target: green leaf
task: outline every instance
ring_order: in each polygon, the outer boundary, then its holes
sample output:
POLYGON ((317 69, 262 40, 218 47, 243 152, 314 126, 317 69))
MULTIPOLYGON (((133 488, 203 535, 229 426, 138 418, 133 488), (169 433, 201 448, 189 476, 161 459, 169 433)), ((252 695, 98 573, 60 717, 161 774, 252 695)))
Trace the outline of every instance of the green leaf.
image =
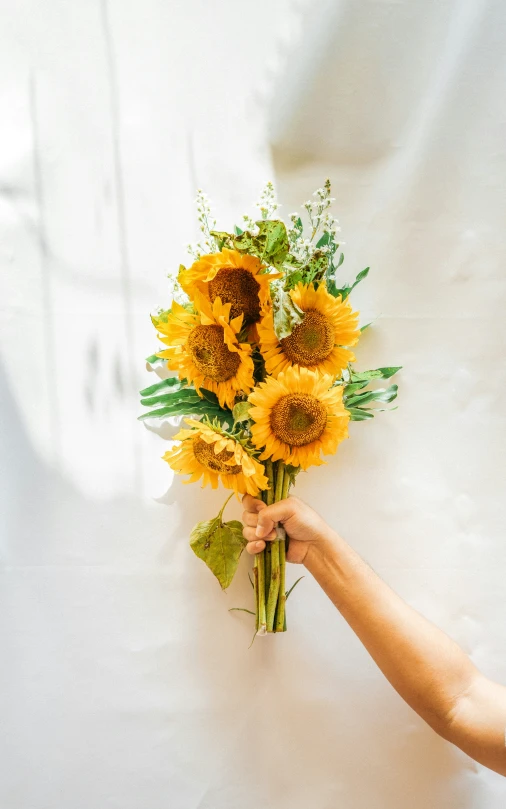
POLYGON ((343 289, 338 289, 333 278, 328 277, 326 282, 327 290, 332 296, 337 297, 343 294, 343 289))
POLYGON ((252 406, 250 402, 246 401, 241 401, 236 404, 233 408, 232 413, 234 424, 246 421, 249 419, 249 411, 252 406))
POLYGON ((327 289, 334 297, 341 296, 344 301, 352 291, 360 282, 366 278, 370 271, 370 267, 368 267, 358 273, 355 280, 351 286, 347 286, 340 288, 337 287, 333 279, 327 279, 327 289))
POLYGON ((142 421, 147 419, 177 416, 207 415, 210 418, 217 418, 221 423, 226 422, 232 425, 232 416, 231 412, 212 405, 204 400, 197 402, 192 402, 182 401, 150 411, 139 416, 138 420, 142 421))
POLYGON ((388 403, 392 401, 396 398, 398 390, 398 385, 394 384, 389 387, 390 388, 367 391, 359 393, 348 398, 346 398, 345 405, 348 406, 362 405, 374 401, 388 403))
POLYGON ((329 265, 329 259, 328 255, 317 250, 313 255, 308 263, 304 267, 302 271, 303 273, 305 283, 311 283, 314 279, 323 278, 329 265))
POLYGON ((206 415, 212 418, 217 418, 221 423, 228 422, 232 427, 232 416, 231 411, 220 407, 217 396, 211 391, 201 389, 202 396, 199 395, 193 386, 188 386, 186 380, 181 381, 175 378, 170 378, 155 384, 141 391, 141 397, 144 393, 144 398, 141 398, 141 404, 147 407, 161 406, 141 415, 138 420, 185 415, 206 415))
POLYGON ((297 475, 300 471, 300 467, 287 464, 285 467, 285 473, 289 475, 290 481, 291 486, 295 485, 297 475))
POLYGON ((203 560, 219 581, 222 589, 226 589, 233 580, 241 555, 246 543, 242 533, 243 525, 238 521, 234 520, 227 522, 222 522, 222 516, 226 503, 217 517, 209 521, 198 523, 191 532, 190 545, 197 556, 203 560))
POLYGON ((234 232, 236 236, 240 236, 244 232, 241 228, 236 225, 234 225, 234 232))
POLYGON ((370 419, 374 417, 373 413, 365 409, 355 408, 351 407, 346 409, 348 409, 350 413, 350 421, 361 421, 370 419))
POLYGON ((263 252, 261 257, 274 266, 278 265, 282 262, 289 251, 289 242, 285 225, 281 220, 271 220, 269 221, 261 221, 256 223, 259 229, 259 233, 257 238, 263 246, 263 252))
POLYGON ((287 285, 289 288, 293 288, 300 282, 304 280, 304 275, 301 269, 298 269, 290 273, 287 277, 287 285))
POLYGON ((176 390, 187 385, 186 380, 181 380, 177 377, 170 377, 152 385, 140 391, 140 396, 149 396, 169 388, 172 390, 176 390))
POLYGON ((330 239, 330 233, 328 232, 324 232, 323 234, 316 244, 316 248, 319 248, 328 244, 330 239))
POLYGON ((351 421, 360 421, 373 418, 375 414, 382 412, 390 412, 398 409, 399 408, 395 407, 390 408, 349 408, 350 416, 351 421))
POLYGON ((376 378, 388 379, 403 368, 400 366, 395 367, 393 366, 390 367, 384 367, 373 370, 357 373, 359 372, 351 371, 351 378, 353 382, 358 381, 375 379, 376 378))
POLYGON ((188 390, 182 390, 173 394, 168 394, 140 399, 140 403, 144 406, 151 407, 160 404, 167 406, 182 402, 189 403, 197 403, 202 401, 201 397, 199 397, 195 390, 190 389, 188 390))
POLYGON ((278 339, 283 339, 291 334, 296 325, 300 324, 304 317, 304 313, 293 301, 290 294, 278 286, 273 299, 273 309, 274 329, 278 339))
POLYGON ((286 593, 285 598, 286 601, 292 592, 296 586, 304 577, 305 576, 300 576, 290 588, 286 593))
POLYGON ((351 289, 355 288, 358 284, 368 276, 370 269, 370 267, 366 267, 365 269, 358 273, 354 282, 352 285, 351 289))
POLYGON ((229 611, 242 611, 250 614, 254 616, 257 614, 249 609, 237 607, 232 607, 234 608, 229 608, 229 611))
POLYGON ((260 220, 255 223, 258 229, 258 234, 253 234, 247 230, 237 234, 232 234, 225 232, 211 231, 211 235, 228 247, 234 248, 239 252, 258 256, 265 263, 277 267, 281 266, 289 251, 289 242, 286 227, 281 220, 260 220))
POLYGON ((156 354, 154 354, 147 357, 145 361, 151 365, 155 365, 168 362, 167 361, 167 360, 163 358, 158 357, 156 354))
POLYGON ((203 388, 200 388, 200 392, 205 400, 219 407, 219 401, 217 396, 214 392, 207 390, 203 388))
POLYGON ((363 380, 365 381, 356 382, 349 384, 345 385, 344 390, 344 397, 348 397, 355 393, 359 390, 361 390, 369 384, 369 380, 363 380))

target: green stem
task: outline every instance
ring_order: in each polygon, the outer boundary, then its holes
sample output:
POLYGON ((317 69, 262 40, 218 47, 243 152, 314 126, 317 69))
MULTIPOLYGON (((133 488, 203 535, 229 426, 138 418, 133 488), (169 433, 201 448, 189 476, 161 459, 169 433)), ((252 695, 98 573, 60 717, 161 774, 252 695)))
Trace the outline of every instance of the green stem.
POLYGON ((265 552, 256 555, 257 561, 258 568, 258 607, 257 630, 259 634, 264 634, 266 630, 266 612, 265 589, 265 552))
POLYGON ((259 624, 259 599, 258 576, 258 555, 256 555, 254 559, 253 570, 253 577, 254 587, 255 601, 256 623, 256 629, 258 632, 259 624))
POLYGON ((284 475, 285 463, 281 460, 277 462, 276 478, 275 495, 274 502, 277 502, 281 500, 283 491, 284 475))
POLYGON ((267 505, 271 505, 274 501, 274 472, 272 460, 268 459, 265 464, 266 474, 268 478, 270 487, 266 490, 265 495, 265 501, 267 505))
POLYGON ((265 599, 267 604, 271 577, 271 562, 272 560, 271 555, 272 551, 272 547, 271 543, 267 543, 266 547, 264 551, 265 557, 265 599))
MULTIPOLYGON (((280 577, 281 573, 280 566, 280 546, 283 542, 275 541, 272 543, 271 556, 271 574, 266 614, 267 620, 267 631, 271 632, 275 631, 275 619, 280 589, 280 577)), ((275 503, 282 499, 284 479, 285 475, 284 471, 285 463, 281 460, 277 462, 276 474, 275 503)))
MULTIPOLYGON (((277 543, 279 547, 280 577, 279 588, 278 605, 276 613, 275 628, 275 632, 286 631, 286 625, 285 613, 286 595, 286 545, 287 543, 286 538, 277 543)), ((288 495, 290 483, 290 476, 285 472, 282 487, 281 499, 285 499, 288 495)))
MULTIPOLYGON (((256 606, 256 629, 259 634, 264 634, 266 630, 266 607, 270 583, 271 572, 270 555, 266 549, 260 553, 255 555, 254 566, 254 575, 256 606)), ((272 461, 268 460, 266 463, 266 474, 269 480, 270 488, 263 493, 263 498, 268 505, 273 502, 274 480, 274 474, 272 461)))

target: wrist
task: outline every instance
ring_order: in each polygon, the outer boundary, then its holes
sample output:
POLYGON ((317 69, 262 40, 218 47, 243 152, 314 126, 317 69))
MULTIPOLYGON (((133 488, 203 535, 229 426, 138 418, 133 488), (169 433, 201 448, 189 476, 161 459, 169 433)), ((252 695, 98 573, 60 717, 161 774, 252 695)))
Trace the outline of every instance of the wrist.
POLYGON ((310 543, 305 557, 303 562, 308 571, 313 573, 321 566, 329 563, 332 558, 336 556, 340 539, 339 535, 326 526, 326 530, 321 535, 318 540, 310 543))

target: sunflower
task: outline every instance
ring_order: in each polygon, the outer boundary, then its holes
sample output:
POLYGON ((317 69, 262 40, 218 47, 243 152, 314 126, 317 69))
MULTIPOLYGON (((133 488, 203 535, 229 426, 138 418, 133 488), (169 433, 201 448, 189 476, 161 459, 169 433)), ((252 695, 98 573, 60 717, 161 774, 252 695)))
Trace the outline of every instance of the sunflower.
POLYGON ((354 313, 348 301, 342 301, 341 297, 333 298, 322 284, 315 289, 313 284, 305 285, 300 282, 290 293, 293 302, 305 312, 304 320, 295 327, 290 335, 280 340, 275 334, 272 311, 267 310, 258 326, 260 348, 265 360, 267 373, 277 377, 279 373, 290 367, 302 367, 335 377, 339 376, 348 363, 355 361, 355 357, 348 347, 355 345, 359 340, 358 313, 354 313))
POLYGON ((179 377, 193 384, 199 396, 201 388, 214 392, 217 396, 221 407, 233 408, 237 392, 241 391, 246 393, 254 386, 252 350, 248 343, 239 343, 237 336, 242 327, 243 316, 230 319, 230 304, 223 304, 218 297, 211 306, 207 300, 196 294, 197 312, 190 312, 174 301, 165 323, 159 318, 154 317, 153 322, 159 333, 159 339, 170 347, 158 353, 157 356, 168 360, 168 367, 178 372, 179 377))
POLYGON ((233 438, 225 434, 217 427, 189 418, 185 420, 191 429, 182 429, 174 438, 182 443, 163 454, 163 458, 175 472, 189 474, 190 478, 185 483, 195 482, 203 478, 202 486, 210 485, 216 489, 220 480, 225 487, 241 494, 247 493, 256 496, 260 490, 268 488, 269 484, 262 464, 249 455, 240 443, 233 438))
POLYGON ((194 300, 195 290, 203 294, 212 304, 219 297, 223 303, 231 305, 230 317, 235 318, 244 314, 243 326, 250 326, 260 320, 262 307, 270 301, 269 282, 280 275, 262 272, 265 268, 259 258, 229 249, 224 247, 221 252, 202 256, 188 269, 180 272, 178 279, 184 291, 194 300))
POLYGON ((270 377, 250 394, 249 399, 253 406, 248 413, 253 422, 251 429, 253 444, 259 449, 263 449, 260 459, 282 460, 286 463, 306 470, 310 465, 321 465, 320 453, 329 454, 335 453, 340 442, 348 437, 349 414, 342 403, 343 387, 332 387, 333 377, 319 374, 304 368, 290 367, 276 378, 270 377))

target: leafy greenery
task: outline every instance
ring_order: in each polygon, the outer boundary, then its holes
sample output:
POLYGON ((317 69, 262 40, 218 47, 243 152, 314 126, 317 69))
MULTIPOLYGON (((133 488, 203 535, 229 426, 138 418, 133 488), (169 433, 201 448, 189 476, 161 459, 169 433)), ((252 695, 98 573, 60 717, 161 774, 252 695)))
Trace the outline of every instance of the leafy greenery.
POLYGON ((391 377, 401 370, 403 366, 389 366, 363 372, 356 372, 351 369, 351 382, 376 379, 387 379, 391 377))
POLYGON ((190 545, 197 556, 203 560, 219 581, 222 589, 226 589, 233 580, 241 555, 246 543, 242 533, 243 525, 238 521, 234 520, 227 522, 222 521, 223 512, 232 495, 231 494, 215 519, 199 523, 193 528, 190 537, 190 545))
POLYGON ((257 256, 266 264, 280 269, 288 255, 289 249, 289 243, 285 224, 280 220, 260 220, 255 223, 258 233, 248 230, 232 234, 225 232, 211 231, 211 235, 217 240, 221 251, 224 246, 239 252, 257 256))
POLYGON ((366 278, 371 268, 368 267, 358 273, 354 282, 350 285, 345 285, 344 287, 338 288, 335 282, 332 278, 327 278, 327 291, 335 297, 341 296, 344 301, 352 291, 360 282, 366 278))
POLYGON ((150 364, 150 365, 154 365, 166 363, 166 360, 157 356, 158 355, 154 354, 146 358, 146 362, 150 364))
POLYGON ((142 397, 150 396, 166 389, 169 388, 173 390, 178 390, 182 387, 186 386, 186 380, 181 380, 177 377, 171 377, 165 379, 140 391, 141 398, 142 397))
POLYGON ((359 407, 374 401, 385 403, 390 403, 397 397, 398 385, 394 384, 387 388, 366 391, 349 396, 345 396, 345 402, 348 407, 359 407))
POLYGON ((168 378, 141 391, 141 402, 143 406, 156 408, 139 416, 139 420, 155 418, 165 418, 175 416, 198 416, 202 415, 218 419, 219 422, 232 424, 233 420, 231 411, 220 407, 217 396, 212 392, 201 388, 199 395, 193 386, 188 386, 185 380, 181 381, 175 378, 168 378))
POLYGON ((368 408, 363 406, 374 402, 389 404, 396 399, 398 392, 398 384, 393 384, 386 388, 380 388, 373 390, 364 390, 373 380, 388 379, 402 368, 395 366, 381 368, 358 373, 352 370, 349 366, 344 379, 339 381, 343 386, 343 403, 350 413, 351 421, 361 421, 373 418, 375 413, 385 410, 385 408, 368 408))
POLYGON ((329 262, 329 254, 319 250, 316 250, 306 262, 302 262, 296 258, 290 255, 284 265, 285 277, 285 289, 292 289, 300 282, 307 284, 318 282, 324 278, 328 270, 329 262))
POLYGON ((285 474, 289 475, 290 482, 290 486, 295 485, 297 475, 300 471, 300 467, 287 464, 285 467, 285 474))

